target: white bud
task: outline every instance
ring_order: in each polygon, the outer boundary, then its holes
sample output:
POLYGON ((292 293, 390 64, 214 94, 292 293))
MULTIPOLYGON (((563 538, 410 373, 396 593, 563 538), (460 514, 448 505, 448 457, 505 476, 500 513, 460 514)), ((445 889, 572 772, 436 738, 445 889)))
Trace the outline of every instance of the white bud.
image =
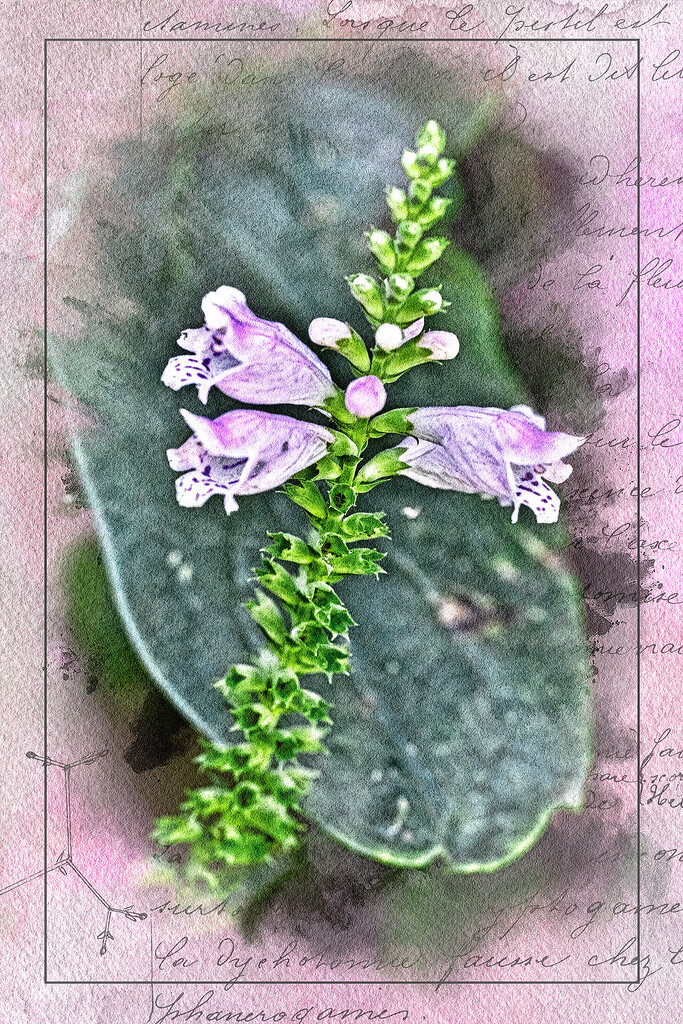
POLYGON ((419 296, 421 307, 423 311, 427 314, 438 312, 443 307, 443 299, 441 293, 435 288, 430 290, 424 290, 419 296))
POLYGON ((402 330, 398 325, 389 323, 384 323, 380 325, 375 333, 375 338, 377 346, 384 351, 392 351, 400 347, 404 341, 404 335, 402 330))

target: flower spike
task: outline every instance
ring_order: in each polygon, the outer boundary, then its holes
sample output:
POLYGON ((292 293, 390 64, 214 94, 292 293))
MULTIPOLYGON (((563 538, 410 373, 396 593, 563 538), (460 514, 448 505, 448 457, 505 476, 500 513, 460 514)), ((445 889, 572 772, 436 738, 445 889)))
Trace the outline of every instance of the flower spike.
POLYGON ((385 553, 370 542, 390 535, 382 512, 354 511, 358 498, 400 473, 430 487, 481 495, 511 507, 513 523, 525 503, 542 524, 558 520, 560 500, 547 482, 561 483, 572 471, 562 460, 582 445, 586 438, 546 430, 545 420, 526 405, 504 409, 465 406, 385 409, 388 387, 415 366, 456 358, 461 344, 450 330, 425 330, 425 319, 448 308, 440 282, 418 288, 417 279, 443 255, 449 237, 426 234, 446 215, 452 199, 432 194, 455 172, 455 161, 445 156, 446 134, 431 120, 417 133, 415 150, 404 151, 402 164, 408 179, 405 189, 389 188, 386 199, 396 232, 372 228, 366 237, 379 274, 351 273, 345 278, 375 336, 368 345, 347 321, 316 316, 307 329, 311 342, 348 361, 345 391, 338 387, 319 358, 283 325, 258 318, 249 308, 243 292, 223 285, 203 298, 204 327, 184 332, 178 344, 189 353, 170 360, 161 380, 174 390, 193 383, 203 404, 213 386, 240 403, 304 405, 321 410, 329 427, 255 409, 239 408, 213 419, 180 410, 193 434, 179 448, 167 450, 170 466, 182 474, 176 481, 177 500, 183 506, 201 506, 214 494, 222 495, 227 515, 238 509, 236 498, 280 487, 309 520, 305 536, 271 531, 255 572, 255 597, 243 605, 263 635, 260 651, 245 664, 233 665, 216 685, 225 698, 241 740, 234 745, 205 744, 197 763, 211 775, 211 784, 189 792, 177 815, 159 820, 154 837, 163 845, 190 843, 192 850, 187 873, 214 886, 235 884, 235 872, 294 852, 304 827, 302 802, 317 773, 297 759, 323 751, 332 706, 301 683, 308 676, 328 679, 351 672, 349 630, 356 624, 334 587, 348 577, 380 574, 385 553), (387 448, 375 444, 364 462, 367 446, 388 433, 402 436, 401 444, 387 448))

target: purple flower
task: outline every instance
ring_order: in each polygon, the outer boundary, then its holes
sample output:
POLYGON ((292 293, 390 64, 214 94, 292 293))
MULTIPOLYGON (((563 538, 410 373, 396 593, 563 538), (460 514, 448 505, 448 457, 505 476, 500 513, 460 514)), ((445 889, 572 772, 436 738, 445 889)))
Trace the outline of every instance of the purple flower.
POLYGON ((276 488, 297 472, 317 462, 334 440, 334 435, 323 427, 284 416, 254 410, 238 409, 224 414, 213 420, 181 410, 183 417, 195 433, 180 447, 166 451, 171 468, 184 474, 176 480, 176 496, 180 505, 188 507, 202 506, 212 494, 222 494, 227 515, 238 508, 235 495, 256 493, 276 488))
POLYGON ((338 350, 339 342, 351 338, 351 330, 349 325, 337 319, 325 317, 315 318, 310 324, 308 331, 310 340, 321 347, 327 347, 338 350))
POLYGON ((448 360, 456 357, 459 351, 459 341, 457 337, 454 333, 445 331, 431 331, 424 334, 421 339, 417 343, 417 347, 421 349, 425 349, 429 351, 428 359, 439 360, 448 360))
POLYGON ((400 457, 407 467, 402 473, 428 486, 480 494, 484 497, 497 497, 503 506, 513 505, 512 521, 517 522, 520 506, 524 504, 532 509, 539 523, 552 523, 558 520, 560 499, 545 481, 560 483, 570 475, 572 467, 560 461, 584 443, 585 439, 560 432, 546 432, 544 419, 526 406, 516 406, 509 410, 463 406, 422 408, 408 415, 410 431, 416 438, 407 438, 400 447, 407 449, 400 457))
POLYGON ((349 384, 345 393, 345 407, 355 416, 365 418, 376 415, 384 407, 387 397, 386 389, 380 379, 373 375, 368 375, 356 379, 349 384))
POLYGON ((283 325, 258 318, 248 307, 243 293, 234 288, 223 286, 203 297, 202 306, 206 326, 185 331, 177 343, 193 354, 171 358, 161 378, 163 383, 175 390, 188 384, 196 384, 200 401, 205 404, 211 387, 216 386, 223 392, 236 400, 253 404, 273 404, 282 403, 322 407, 326 399, 338 393, 328 370, 313 352, 283 325))

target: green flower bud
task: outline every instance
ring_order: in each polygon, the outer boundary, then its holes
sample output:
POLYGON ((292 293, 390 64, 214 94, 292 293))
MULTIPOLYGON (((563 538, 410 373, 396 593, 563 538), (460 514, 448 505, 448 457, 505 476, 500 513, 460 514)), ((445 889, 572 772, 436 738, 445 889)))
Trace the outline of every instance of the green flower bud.
POLYGON ((438 187, 446 181, 453 173, 455 169, 455 161, 451 159, 441 158, 438 162, 435 169, 431 172, 429 178, 430 182, 434 188, 438 187))
POLYGON ((352 439, 342 432, 328 428, 330 433, 334 436, 335 440, 331 445, 328 452, 333 455, 342 456, 348 455, 355 456, 359 456, 359 449, 352 439))
POLYGON ((203 828, 202 824, 194 818, 183 819, 175 815, 175 817, 163 817, 157 820, 153 836, 159 844, 167 846, 179 843, 191 843, 202 837, 203 828))
MULTIPOLYGON (((388 299, 395 302, 403 302, 410 296, 415 284, 414 278, 410 274, 402 273, 397 274, 393 274, 386 280, 386 291, 388 299)), ((419 319, 417 317, 412 319, 419 319)))
POLYGON ((382 268, 384 270, 391 272, 396 265, 396 254, 391 236, 385 231, 380 231, 375 227, 370 231, 366 231, 365 236, 368 241, 368 248, 382 268))
POLYGON ((443 217, 451 203, 451 200, 443 197, 432 197, 424 206, 420 212, 416 215, 416 219, 425 231, 432 227, 437 221, 443 217))
POLYGON ((401 161, 403 169, 409 178, 419 178, 422 174, 422 168, 418 160, 416 152, 407 150, 403 152, 401 161))
POLYGON ((386 192, 386 200, 392 217, 395 222, 399 222, 408 217, 408 205, 406 195, 404 191, 396 187, 389 187, 386 192))
POLYGON ((292 674, 280 675, 275 681, 273 685, 273 689, 278 699, 287 700, 300 691, 297 678, 292 674))
POLYGON ((363 274, 356 274, 346 278, 353 296, 363 307, 370 316, 381 320, 384 308, 378 283, 374 278, 363 274))
POLYGON ((398 247, 403 250, 412 250, 422 237, 423 229, 417 221, 405 220, 398 225, 396 234, 398 247))
POLYGON ((422 179, 416 179, 410 182, 409 191, 409 195, 411 199, 420 204, 422 204, 430 198, 433 188, 430 183, 422 179))
POLYGON ((342 355, 356 368, 365 373, 369 372, 370 364, 370 358, 364 340, 352 328, 350 338, 341 339, 338 344, 338 351, 342 355))
POLYGON ((285 485, 284 490, 293 502, 303 508, 312 515, 318 518, 324 518, 327 512, 327 507, 323 498, 314 483, 308 481, 303 483, 293 483, 285 485))
POLYGON ((435 288, 426 288, 413 293, 396 315, 396 319, 399 324, 406 323, 411 323, 419 318, 437 313, 446 305, 439 290, 435 288))
POLYGON ((446 137, 444 132, 435 120, 430 120, 419 131, 416 139, 418 147, 430 146, 434 148, 439 156, 445 147, 446 137))
POLYGON ((346 485, 340 484, 335 484, 330 491, 330 503, 333 508, 340 512, 347 512, 355 503, 356 497, 352 489, 346 485))
POLYGON ((246 808, 255 804, 259 796, 259 790, 253 783, 247 782, 242 782, 236 788, 234 792, 234 799, 239 807, 246 808))
POLYGON ((400 456, 404 449, 398 448, 381 452, 362 466, 356 476, 356 484, 372 483, 379 480, 391 477, 406 468, 406 464, 401 461, 400 456))
MULTIPOLYGON (((262 591, 258 590, 254 599, 245 603, 246 608, 254 620, 274 643, 282 643, 286 634, 285 624, 275 602, 262 591)), ((326 511, 322 497, 319 495, 324 511, 326 511)))
POLYGON ((413 339, 399 349, 389 353, 383 364, 383 378, 387 383, 391 383, 408 370, 423 363, 430 361, 452 359, 459 353, 459 342, 455 334, 445 331, 429 331, 418 340, 413 339))
POLYGON ((309 326, 309 337, 315 344, 333 349, 342 355, 357 368, 365 373, 369 369, 370 361, 364 341, 347 323, 331 318, 320 317, 313 320, 309 326))
POLYGON ((392 410, 381 414, 370 421, 369 427, 373 436, 379 436, 386 433, 408 434, 412 433, 413 428, 409 418, 417 411, 417 407, 392 410))
POLYGON ((426 146, 421 146, 415 155, 415 159, 417 166, 424 168, 432 168, 436 164, 439 154, 436 148, 430 144, 426 146))
POLYGON ((342 468, 337 459, 331 456, 325 456, 316 463, 317 473, 315 479, 320 480, 336 480, 341 474, 342 468))
POLYGON ((431 356, 430 352, 418 347, 415 341, 411 340, 399 349, 394 351, 389 354, 383 365, 383 377, 390 384, 408 370, 429 360, 431 356))
POLYGON ((351 424, 356 421, 352 414, 348 412, 344 403, 344 393, 339 391, 335 396, 325 401, 323 408, 328 412, 339 422, 343 424, 351 424))
POLYGON ((416 297, 420 302, 422 311, 426 316, 437 312, 443 307, 443 299, 441 293, 436 289, 425 289, 417 293, 416 297))
POLYGON ((432 237, 422 240, 412 253, 406 268, 410 273, 415 275, 420 273, 434 262, 439 259, 449 244, 449 240, 441 237, 432 237))

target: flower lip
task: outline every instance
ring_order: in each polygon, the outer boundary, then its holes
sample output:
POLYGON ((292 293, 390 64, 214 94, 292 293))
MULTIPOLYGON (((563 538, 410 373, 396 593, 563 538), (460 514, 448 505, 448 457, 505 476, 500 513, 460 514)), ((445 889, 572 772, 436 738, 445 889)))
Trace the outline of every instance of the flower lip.
POLYGON ((180 410, 194 434, 178 449, 169 449, 167 455, 171 468, 185 473, 175 481, 178 504, 188 507, 202 506, 212 494, 222 494, 227 515, 237 508, 236 495, 259 493, 279 486, 297 472, 313 464, 325 454, 329 445, 334 441, 334 435, 323 427, 289 417, 255 410, 236 409, 213 420, 180 410))
POLYGON ((201 402, 206 403, 209 391, 214 386, 236 400, 253 404, 297 404, 320 407, 338 392, 328 370, 313 352, 282 324, 261 319, 250 310, 242 292, 226 285, 204 296, 202 307, 205 317, 205 327, 185 331, 179 340, 179 345, 193 354, 171 358, 162 375, 163 383, 175 390, 187 384, 196 384, 201 402))
POLYGON ((552 465, 574 452, 587 439, 560 432, 549 432, 530 419, 519 408, 512 410, 496 419, 493 428, 501 439, 511 462, 521 465, 533 465, 537 463, 552 465))
POLYGON ((386 389, 380 379, 372 374, 356 379, 350 383, 345 392, 345 404, 348 411, 360 418, 366 418, 376 415, 384 407, 387 397, 386 389))

